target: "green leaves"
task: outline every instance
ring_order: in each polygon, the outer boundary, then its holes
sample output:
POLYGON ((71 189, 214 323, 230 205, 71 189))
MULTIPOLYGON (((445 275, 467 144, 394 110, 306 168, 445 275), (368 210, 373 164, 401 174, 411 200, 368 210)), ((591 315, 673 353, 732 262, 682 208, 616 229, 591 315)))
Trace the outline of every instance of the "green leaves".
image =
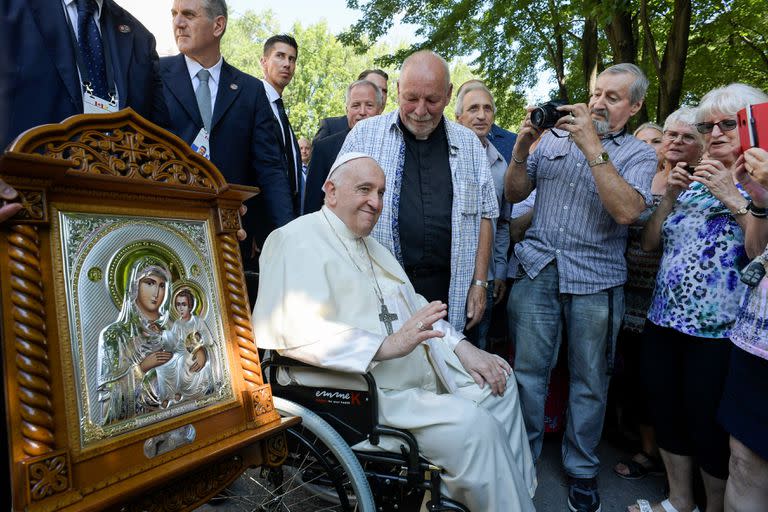
POLYGON ((348 0, 348 5, 362 11, 361 19, 339 38, 360 51, 384 35, 396 19, 419 24, 422 39, 404 51, 390 54, 385 61, 397 65, 414 49, 431 48, 448 59, 461 56, 470 58, 473 72, 486 81, 493 92, 498 106, 500 124, 512 127, 522 118, 521 100, 546 69, 557 81, 551 94, 577 101, 586 100, 591 73, 584 71, 585 64, 599 71, 616 62, 634 62, 646 71, 651 82, 644 116, 660 121, 681 103, 694 103, 711 88, 735 81, 743 81, 759 87, 768 82, 768 14, 764 0, 376 0, 348 0), (641 23, 641 1, 645 4, 645 23, 641 23), (689 26, 690 36, 684 38, 689 26))

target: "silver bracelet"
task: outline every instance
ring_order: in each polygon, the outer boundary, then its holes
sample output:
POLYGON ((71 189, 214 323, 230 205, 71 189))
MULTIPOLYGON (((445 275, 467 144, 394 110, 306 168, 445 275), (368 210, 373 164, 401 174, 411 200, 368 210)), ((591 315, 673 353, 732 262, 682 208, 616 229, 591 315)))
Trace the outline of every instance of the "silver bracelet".
POLYGON ((473 280, 472 284, 478 286, 488 289, 489 288, 489 284, 488 281, 478 280, 473 280))
POLYGON ((516 157, 514 151, 511 154, 512 161, 518 164, 525 164, 527 159, 527 157, 523 159, 519 160, 516 157))

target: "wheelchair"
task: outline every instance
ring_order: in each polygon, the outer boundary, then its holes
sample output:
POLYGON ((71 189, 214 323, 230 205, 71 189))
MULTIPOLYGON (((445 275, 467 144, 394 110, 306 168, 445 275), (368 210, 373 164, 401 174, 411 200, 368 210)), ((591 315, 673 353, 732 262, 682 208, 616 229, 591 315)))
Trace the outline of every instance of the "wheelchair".
POLYGON ((442 495, 441 469, 420 456, 416 439, 411 432, 379 424, 375 378, 370 374, 345 374, 315 367, 271 353, 262 360, 263 375, 271 383, 275 407, 281 415, 301 416, 303 423, 286 431, 288 455, 282 464, 248 470, 228 491, 230 504, 245 510, 270 511, 303 511, 320 510, 373 512, 420 511, 427 492, 430 498, 423 504, 429 512, 469 512, 465 506, 442 495), (381 436, 390 436, 400 443, 400 454, 377 450, 381 436), (299 384, 290 376, 298 371, 318 381, 309 385, 299 384), (364 450, 351 448, 363 441, 371 445, 364 450))

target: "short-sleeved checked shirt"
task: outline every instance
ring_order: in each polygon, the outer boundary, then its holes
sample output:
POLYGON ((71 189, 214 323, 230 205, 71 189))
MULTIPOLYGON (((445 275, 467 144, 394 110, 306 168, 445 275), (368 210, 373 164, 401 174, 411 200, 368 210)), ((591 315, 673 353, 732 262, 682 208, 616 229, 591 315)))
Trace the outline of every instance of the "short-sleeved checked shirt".
MULTIPOLYGON (((558 268, 560 293, 589 294, 620 285, 626 281, 626 263, 624 255, 626 249, 627 227, 616 222, 604 207, 597 190, 596 184, 586 157, 569 137, 558 138, 547 132, 527 161, 527 170, 537 192, 532 224, 526 233, 525 239, 515 247, 515 254, 526 273, 532 279, 554 259, 558 268)), ((603 138, 603 146, 616 170, 627 183, 640 193, 648 206, 653 202, 650 189, 657 162, 655 152, 650 146, 627 134, 603 138)))
MULTIPOLYGON (((498 218, 499 211, 492 178, 485 150, 474 132, 445 118, 444 122, 449 148, 449 162, 452 174, 453 189, 451 259, 451 279, 449 291, 448 320, 459 331, 464 330, 467 293, 472 282, 479 238, 481 218, 498 218)), ((402 265, 400 246, 398 213, 405 149, 402 131, 398 125, 399 110, 390 113, 362 120, 357 123, 346 139, 339 153, 361 152, 369 155, 379 163, 386 175, 386 189, 382 214, 372 234, 381 243, 391 251, 402 265)))

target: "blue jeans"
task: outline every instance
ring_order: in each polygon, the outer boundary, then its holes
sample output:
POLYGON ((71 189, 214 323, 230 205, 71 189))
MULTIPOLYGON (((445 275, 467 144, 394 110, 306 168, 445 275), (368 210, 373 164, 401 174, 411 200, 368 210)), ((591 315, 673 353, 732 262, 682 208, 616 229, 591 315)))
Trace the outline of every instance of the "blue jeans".
POLYGON ((557 268, 554 262, 547 265, 533 280, 524 275, 512 285, 508 305, 510 330, 516 349, 514 369, 517 381, 521 405, 533 457, 536 461, 541 453, 544 429, 544 414, 550 373, 556 361, 564 327, 568 341, 568 365, 570 376, 566 429, 562 445, 562 461, 567 475, 577 478, 593 478, 599 473, 599 461, 596 452, 602 433, 609 379, 607 354, 609 333, 609 315, 612 326, 610 345, 614 346, 624 312, 623 290, 621 286, 588 295, 560 294, 557 268), (609 314, 609 295, 613 298, 613 307, 609 314))

